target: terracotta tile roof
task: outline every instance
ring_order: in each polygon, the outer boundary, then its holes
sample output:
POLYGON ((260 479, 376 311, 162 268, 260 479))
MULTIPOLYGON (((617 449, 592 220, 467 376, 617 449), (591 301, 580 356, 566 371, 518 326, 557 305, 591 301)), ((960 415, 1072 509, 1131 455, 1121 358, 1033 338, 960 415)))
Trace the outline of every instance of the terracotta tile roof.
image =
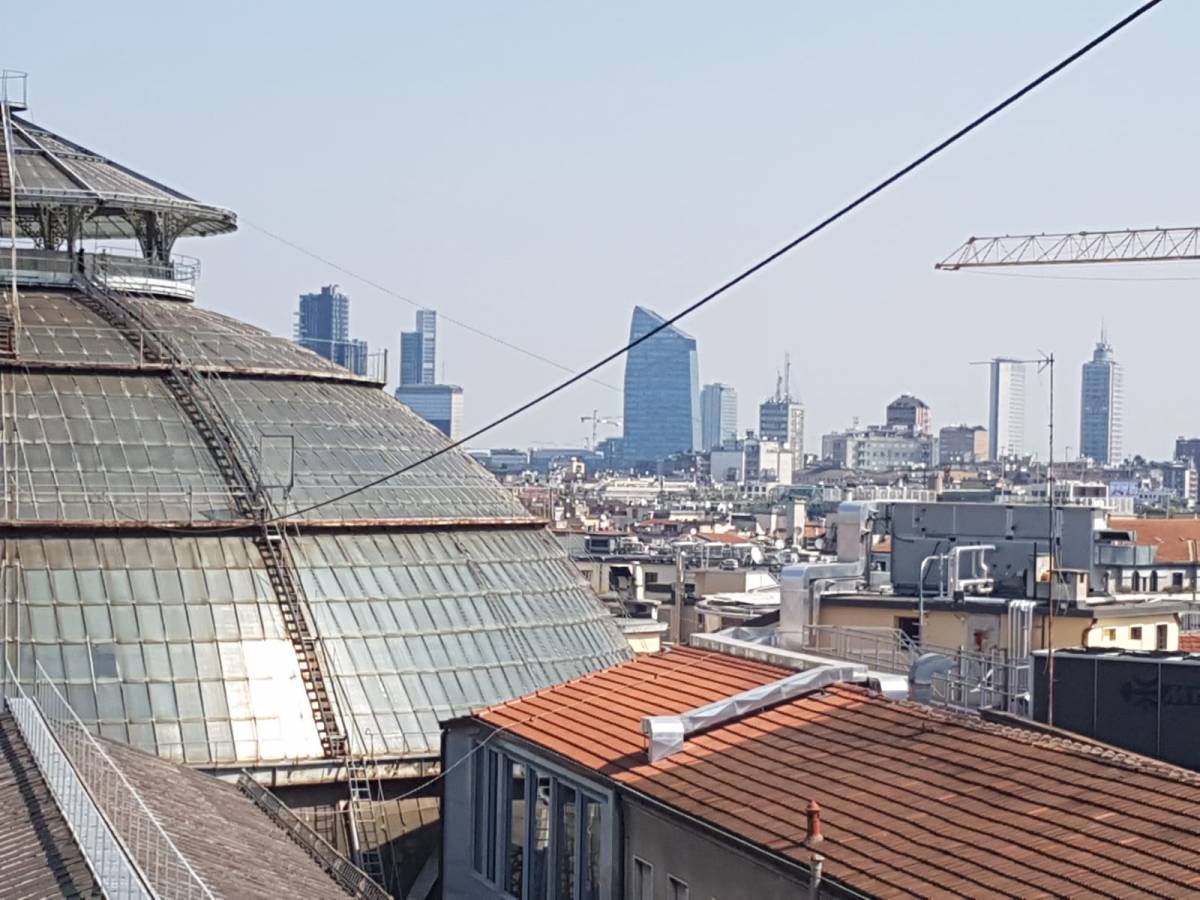
POLYGON ((1083 741, 1004 727, 881 698, 853 685, 837 685, 689 738, 684 752, 648 764, 640 724, 643 716, 680 712, 790 673, 773 667, 689 648, 640 658, 485 711, 476 717, 779 855, 807 864, 803 812, 810 798, 822 804, 825 874, 857 890, 880 896, 980 895, 1183 894, 1200 888, 1200 775, 1083 741))
POLYGON ((750 538, 735 533, 725 532, 720 533, 714 532, 698 532, 695 536, 700 540, 712 543, 718 543, 734 545, 741 545, 751 543, 750 538))
POLYGON ((0 894, 6 897, 103 897, 102 893, 21 736, 11 714, 0 714, 0 820, 3 824, 3 837, 0 841, 0 894))
POLYGON ((1183 563, 1196 561, 1200 554, 1200 518, 1157 519, 1125 517, 1109 519, 1109 529, 1133 531, 1137 545, 1158 546, 1157 560, 1161 562, 1183 563))

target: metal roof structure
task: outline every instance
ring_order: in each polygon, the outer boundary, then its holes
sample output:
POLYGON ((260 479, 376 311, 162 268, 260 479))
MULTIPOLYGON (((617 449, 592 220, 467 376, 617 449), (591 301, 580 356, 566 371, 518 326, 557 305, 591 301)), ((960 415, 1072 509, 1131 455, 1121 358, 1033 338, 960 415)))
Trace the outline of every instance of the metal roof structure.
POLYGON ((884 698, 856 685, 834 684, 686 737, 682 751, 650 763, 641 724, 646 717, 675 715, 785 678, 791 671, 721 654, 685 648, 640 658, 483 712, 470 720, 503 729, 506 736, 544 748, 557 761, 641 795, 789 862, 809 863, 804 812, 814 799, 822 809, 824 872, 840 885, 868 896, 1184 895, 1200 885, 1200 836, 1193 825, 1200 802, 1200 775, 1061 732, 1033 732, 884 698))
MULTIPOLYGON (((82 238, 138 239, 145 249, 168 250, 177 237, 222 234, 236 230, 236 215, 229 210, 202 203, 14 113, 25 108, 25 74, 6 70, 0 76, 0 101, 7 105, 7 125, 0 133, 0 183, 16 202, 17 236, 32 238, 43 248, 56 249, 64 240, 71 244, 82 238)), ((12 222, 7 215, 0 222, 0 236, 12 236, 12 222)))
MULTIPOLYGON (((376 756, 409 773, 439 757, 439 721, 629 658, 628 644, 553 537, 493 477, 461 451, 447 452, 398 477, 335 502, 331 499, 446 447, 441 433, 380 390, 382 377, 358 377, 287 340, 189 303, 194 293, 169 289, 180 273, 173 260, 114 270, 111 258, 34 246, 26 239, 0 256, 0 419, 0 582, 3 655, 23 680, 41 665, 97 733, 160 755, 210 768, 271 770, 285 783, 342 777, 349 757, 376 756)), ((131 189, 123 214, 160 213, 174 194, 144 179, 119 185, 131 189)), ((18 153, 18 200, 37 170, 48 191, 58 170, 33 151, 18 153)), ((232 228, 233 218, 200 218, 184 234, 232 228)), ((13 143, 34 131, 11 116, 13 143)), ((105 161, 114 180, 127 170, 105 161)), ((8 205, 0 177, 0 216, 8 205)), ((61 150, 69 166, 83 162, 61 150)))

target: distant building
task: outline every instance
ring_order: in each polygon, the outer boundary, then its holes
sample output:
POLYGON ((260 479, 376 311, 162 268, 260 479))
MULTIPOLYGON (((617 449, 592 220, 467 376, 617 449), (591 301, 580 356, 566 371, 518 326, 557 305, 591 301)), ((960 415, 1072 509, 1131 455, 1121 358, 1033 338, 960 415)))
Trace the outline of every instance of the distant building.
POLYGON ((977 463, 989 460, 989 435, 987 429, 981 426, 958 425, 943 427, 938 434, 938 463, 942 465, 957 463, 977 463))
POLYGON ((399 385, 395 392, 396 399, 407 406, 418 415, 437 428, 452 440, 458 439, 462 432, 462 389, 459 385, 423 384, 399 385))
POLYGON ((824 435, 822 439, 822 458, 842 468, 872 471, 881 471, 931 465, 933 461, 933 438, 926 434, 913 434, 906 428, 890 428, 886 426, 871 426, 865 429, 854 429, 824 435))
POLYGON ((358 375, 367 375, 367 345, 365 341, 351 339, 349 335, 349 298, 338 290, 338 284, 323 286, 319 292, 300 296, 294 339, 302 346, 358 375))
POLYGON ((704 386, 701 395, 700 405, 701 413, 701 450, 708 451, 735 440, 738 434, 737 419, 737 397, 734 387, 721 383, 713 383, 704 386))
POLYGON ((784 372, 778 376, 774 394, 759 405, 759 437, 764 441, 774 441, 791 454, 794 466, 797 470, 803 467, 805 413, 803 404, 792 396, 790 384, 790 357, 785 355, 784 372))
POLYGON ((1107 341, 1106 333, 1102 328, 1100 339, 1095 348, 1092 360, 1083 364, 1082 373, 1080 436, 1080 454, 1101 464, 1120 462, 1122 456, 1123 426, 1123 378, 1121 368, 1114 358, 1111 345, 1107 341))
MULTIPOLYGON (((701 445, 697 347, 695 339, 674 326, 662 330, 635 347, 627 353, 624 386, 624 435, 623 452, 625 465, 646 467, 655 465, 672 454, 692 451, 701 445)), ((660 315, 638 305, 634 310, 630 330, 630 341, 643 337, 665 321, 660 315)))
POLYGON ((990 364, 989 405, 989 457, 994 460, 1019 455, 1024 451, 1024 432, 1026 413, 1025 364, 1017 360, 1006 358, 994 358, 990 364))
POLYGON ((436 381, 436 312, 432 310, 418 310, 416 314, 416 330, 411 332, 401 332, 400 385, 433 385, 436 381))
POLYGON ((1190 460, 1197 469, 1200 469, 1200 438, 1187 438, 1180 436, 1176 438, 1174 457, 1175 460, 1190 460))
POLYGON ((931 434, 931 413, 930 408, 925 402, 910 394, 903 394, 888 405, 886 412, 886 426, 893 428, 905 428, 914 434, 931 434))

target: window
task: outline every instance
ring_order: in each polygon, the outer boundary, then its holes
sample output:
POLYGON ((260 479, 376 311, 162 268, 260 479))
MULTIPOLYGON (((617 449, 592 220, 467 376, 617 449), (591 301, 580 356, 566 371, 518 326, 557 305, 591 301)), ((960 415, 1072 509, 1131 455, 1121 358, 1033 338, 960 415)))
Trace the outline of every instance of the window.
POLYGON ((659 574, 656 572, 645 572, 644 577, 644 584, 656 584, 659 580, 659 574))
POLYGON ((668 877, 668 900, 689 900, 689 889, 687 883, 670 874, 668 877))
POLYGON ((1168 650, 1168 626, 1165 624, 1160 624, 1156 626, 1156 649, 1161 650, 1168 650))
POLYGON ((634 856, 634 880, 632 897, 636 900, 654 900, 653 866, 644 860, 634 856))
POLYGON ((1130 626, 1130 639, 1134 641, 1140 641, 1142 638, 1142 626, 1130 626))
POLYGON ((1184 587, 1184 572, 1174 572, 1172 575, 1172 587, 1180 589, 1184 587))
POLYGON ((607 803, 551 773, 510 757, 504 750, 476 747, 471 761, 473 822, 471 856, 473 870, 489 883, 515 898, 602 900, 601 886, 607 883, 604 832, 608 822, 607 803))
POLYGON ((1116 628, 1104 628, 1102 634, 1105 641, 1115 641, 1117 638, 1117 632, 1116 628))

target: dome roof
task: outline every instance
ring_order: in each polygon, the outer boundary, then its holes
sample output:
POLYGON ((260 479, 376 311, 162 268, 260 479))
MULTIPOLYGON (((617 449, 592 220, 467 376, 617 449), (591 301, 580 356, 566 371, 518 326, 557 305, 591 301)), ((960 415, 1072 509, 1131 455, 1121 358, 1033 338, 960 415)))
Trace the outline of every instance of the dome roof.
MULTIPOLYGON (((236 230, 236 215, 231 211, 202 203, 18 116, 12 115, 11 178, 0 178, 0 185, 12 184, 20 220, 28 217, 37 222, 39 209, 74 210, 79 220, 81 237, 107 239, 144 237, 146 214, 159 214, 173 237, 222 234, 236 230)), ((0 218, 0 234, 9 235, 9 221, 7 216, 0 218)), ((0 130, 0 160, 5 160, 4 134, 0 130)), ((7 188, 0 194, 7 198, 7 188)))
MULTIPOLYGON (((20 294, 19 359, 0 357, 0 389, 5 417, 3 543, 5 556, 6 658, 25 678, 39 665, 64 687, 75 710, 102 734, 163 755, 206 766, 287 767, 295 774, 328 761, 291 618, 261 544, 263 524, 248 512, 204 425, 170 385, 180 360, 206 384, 247 470, 256 473, 276 514, 300 509, 386 474, 445 446, 446 437, 371 383, 282 338, 190 304, 146 298, 124 299, 137 310, 138 329, 112 321, 84 291, 46 290, 20 294), (149 350, 170 345, 175 360, 149 350)), ((288 524, 289 565, 300 588, 299 609, 314 638, 335 719, 355 752, 367 749, 397 759, 438 755, 440 721, 610 664, 631 655, 614 622, 545 527, 466 454, 455 449, 381 485, 303 514, 288 524)))

